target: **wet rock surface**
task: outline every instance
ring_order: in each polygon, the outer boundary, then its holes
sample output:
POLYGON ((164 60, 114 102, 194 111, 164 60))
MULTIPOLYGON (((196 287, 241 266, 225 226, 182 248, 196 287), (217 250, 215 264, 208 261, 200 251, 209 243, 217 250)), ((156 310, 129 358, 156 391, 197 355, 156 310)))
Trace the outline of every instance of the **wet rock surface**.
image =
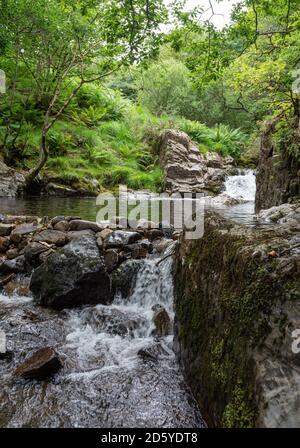
POLYGON ((172 328, 171 321, 169 316, 168 313, 164 307, 158 304, 151 307, 154 312, 153 320, 155 327, 155 329, 154 334, 155 334, 160 337, 165 336, 169 336, 167 335, 171 334, 172 328))
POLYGON ((62 363, 58 355, 53 348, 49 347, 45 347, 38 350, 23 362, 15 371, 15 375, 21 377, 25 379, 42 379, 47 378, 53 375, 59 371, 62 367, 62 363))
POLYGON ((289 138, 285 141, 279 143, 276 136, 278 120, 270 120, 264 123, 264 128, 261 135, 260 152, 257 175, 256 212, 265 209, 282 204, 289 203, 299 200, 300 194, 300 170, 299 147, 299 119, 295 118, 294 122, 288 124, 289 132, 289 138), (293 146, 297 148, 298 154, 294 154, 289 150, 293 146))
POLYGON ((299 388, 300 381, 299 356, 292 349, 294 331, 300 327, 300 278, 299 274, 300 258, 300 238, 298 229, 287 223, 275 226, 263 226, 256 229, 238 225, 215 214, 208 213, 205 220, 205 233, 202 239, 194 241, 183 241, 178 245, 175 281, 175 346, 185 370, 186 378, 209 425, 232 427, 300 427, 299 388))
POLYGON ((112 300, 112 291, 109 277, 106 271, 104 261, 100 254, 94 237, 84 236, 82 238, 73 240, 64 247, 48 257, 44 263, 34 271, 31 280, 30 288, 36 302, 42 305, 61 308, 69 306, 75 306, 80 304, 97 303, 110 303, 112 300))
POLYGON ((257 220, 264 222, 264 221, 269 222, 283 224, 287 223, 289 227, 290 226, 298 226, 300 232, 300 202, 298 201, 293 204, 289 204, 289 203, 276 206, 269 208, 271 209, 261 210, 257 216, 257 220))

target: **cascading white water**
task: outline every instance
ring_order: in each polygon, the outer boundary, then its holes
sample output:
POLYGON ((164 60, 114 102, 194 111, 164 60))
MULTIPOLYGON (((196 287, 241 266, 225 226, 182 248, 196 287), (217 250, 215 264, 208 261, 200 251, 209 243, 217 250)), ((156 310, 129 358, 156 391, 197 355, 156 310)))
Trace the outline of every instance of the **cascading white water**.
POLYGON ((188 428, 204 426, 201 416, 185 385, 172 348, 172 335, 158 338, 153 335, 153 305, 161 304, 173 319, 173 298, 172 257, 163 258, 174 250, 171 241, 166 253, 141 260, 139 269, 131 295, 127 298, 117 297, 110 306, 99 305, 61 311, 39 309, 28 299, 17 300, 1 297, 0 321, 13 355, 12 361, 0 362, 0 427, 92 427, 105 428, 134 427, 188 428), (44 382, 16 380, 13 375, 14 370, 27 355, 44 345, 55 347, 63 361, 64 367, 45 386, 44 382))
POLYGON ((229 196, 236 199, 240 199, 244 201, 254 201, 256 192, 256 178, 254 170, 246 170, 235 176, 230 176, 226 179, 225 186, 225 193, 229 196))
MULTIPOLYGON (((154 343, 152 333, 154 329, 152 306, 159 304, 163 306, 173 320, 173 284, 172 271, 173 259, 169 257, 161 262, 158 257, 144 259, 139 269, 135 285, 131 296, 125 300, 120 296, 116 297, 112 305, 108 306, 99 305, 83 310, 79 315, 77 311, 70 311, 69 327, 70 331, 67 337, 67 342, 69 346, 77 351, 78 358, 86 365, 88 356, 94 357, 96 352, 101 355, 103 362, 103 369, 107 370, 112 369, 135 367, 138 360, 138 352, 154 343), (121 336, 118 331, 114 331, 114 324, 118 329, 120 325, 127 329, 121 336)), ((159 341, 167 356, 173 358, 174 354, 171 348, 172 344, 172 336, 163 338, 159 341)), ((173 243, 168 249, 165 256, 173 250, 173 243)))

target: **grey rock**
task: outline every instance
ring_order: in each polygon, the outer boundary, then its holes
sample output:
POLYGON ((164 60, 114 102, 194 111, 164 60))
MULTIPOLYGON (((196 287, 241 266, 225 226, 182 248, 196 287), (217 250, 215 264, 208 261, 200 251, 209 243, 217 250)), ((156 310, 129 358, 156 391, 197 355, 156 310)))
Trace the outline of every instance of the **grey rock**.
POLYGON ((11 241, 16 244, 17 244, 21 241, 23 236, 27 235, 36 231, 38 227, 35 223, 22 223, 24 224, 17 225, 12 232, 10 236, 11 241))
POLYGON ((42 305, 55 308, 72 307, 79 305, 100 303, 107 304, 111 302, 113 298, 113 293, 109 276, 106 271, 104 260, 100 255, 95 238, 88 236, 83 236, 74 240, 48 257, 46 261, 38 268, 33 273, 31 280, 30 288, 33 294, 35 302, 42 305))
POLYGON ((114 290, 114 292, 121 295, 125 300, 129 297, 133 290, 138 273, 141 266, 141 261, 139 260, 130 259, 123 262, 118 268, 113 271, 111 275, 111 279, 114 290))
POLYGON ((95 222, 90 221, 80 220, 76 219, 71 221, 70 222, 69 230, 72 231, 93 230, 91 231, 97 232, 101 232, 103 229, 103 227, 95 222))
POLYGON ((57 246, 63 246, 67 241, 66 233, 56 230, 44 230, 34 236, 34 241, 37 242, 44 242, 48 244, 53 244, 57 246))
POLYGON ((106 249, 107 248, 121 248, 123 247, 134 243, 141 239, 142 239, 142 237, 138 232, 128 231, 117 230, 115 231, 109 235, 105 242, 106 249))
POLYGON ((69 222, 65 220, 61 220, 63 221, 60 221, 54 225, 53 226, 54 229, 59 231, 66 232, 69 230, 69 222))
POLYGON ((10 224, 8 224, 0 223, 0 237, 2 237, 9 236, 13 230, 15 226, 16 225, 10 224))
POLYGON ((80 238, 83 236, 88 236, 95 237, 95 233, 92 230, 88 229, 87 230, 73 231, 69 231, 67 234, 67 238, 68 242, 69 242, 75 239, 80 238))
POLYGON ((225 175, 230 167, 231 160, 227 159, 226 160, 216 153, 211 153, 204 155, 201 154, 196 144, 191 140, 186 133, 170 129, 162 133, 158 146, 158 150, 160 159, 160 163, 164 170, 165 176, 166 188, 168 192, 177 193, 190 193, 210 191, 216 194, 221 192, 224 186, 225 175))
POLYGON ((24 255, 20 255, 19 257, 15 258, 12 260, 6 260, 0 264, 0 274, 18 273, 22 274, 28 272, 28 267, 24 255))
POLYGON ((1 161, 0 162, 0 197, 15 197, 22 192, 23 188, 25 184, 25 177, 20 173, 11 168, 10 168, 1 161))

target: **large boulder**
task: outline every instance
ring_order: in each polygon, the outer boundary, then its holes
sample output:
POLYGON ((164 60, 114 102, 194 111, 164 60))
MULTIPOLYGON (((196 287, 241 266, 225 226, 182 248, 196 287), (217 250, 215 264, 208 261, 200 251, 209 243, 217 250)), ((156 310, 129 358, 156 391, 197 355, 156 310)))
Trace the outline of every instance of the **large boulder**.
POLYGON ((216 153, 201 154, 197 145, 183 132, 172 130, 165 130, 161 136, 158 145, 158 151, 161 165, 165 173, 165 182, 167 191, 173 193, 179 192, 184 193, 211 192, 218 195, 224 188, 225 175, 228 174, 228 170, 232 167, 233 162, 233 158, 223 158, 216 153))
POLYGON ((56 308, 71 307, 79 305, 100 303, 107 304, 111 302, 113 298, 113 292, 111 286, 110 278, 106 270, 104 259, 100 254, 95 238, 87 235, 73 240, 68 244, 47 258, 45 262, 38 268, 34 271, 31 279, 30 288, 33 294, 35 302, 42 305, 56 308))
POLYGON ((166 190, 173 192, 190 192, 201 191, 205 188, 204 179, 205 171, 198 148, 185 133, 173 130, 168 130, 164 132, 160 138, 159 149, 160 163, 165 172, 166 190))
POLYGON ((184 368, 185 377, 209 425, 232 427, 300 427, 299 386, 300 382, 299 361, 299 351, 293 350, 294 334, 300 327, 300 264, 299 233, 286 224, 259 228, 253 228, 237 225, 214 214, 206 213, 204 237, 197 240, 183 240, 177 247, 175 278, 175 347, 184 368))

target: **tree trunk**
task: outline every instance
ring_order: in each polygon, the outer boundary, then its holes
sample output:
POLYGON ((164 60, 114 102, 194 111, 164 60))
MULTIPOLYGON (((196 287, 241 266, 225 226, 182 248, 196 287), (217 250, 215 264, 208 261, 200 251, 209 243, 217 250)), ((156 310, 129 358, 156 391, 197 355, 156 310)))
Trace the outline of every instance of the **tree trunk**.
POLYGON ((43 128, 40 149, 40 156, 39 163, 32 169, 29 172, 26 176, 26 186, 29 186, 35 179, 39 174, 41 170, 45 165, 48 159, 49 151, 48 153, 47 140, 47 136, 48 130, 47 128, 43 128))

